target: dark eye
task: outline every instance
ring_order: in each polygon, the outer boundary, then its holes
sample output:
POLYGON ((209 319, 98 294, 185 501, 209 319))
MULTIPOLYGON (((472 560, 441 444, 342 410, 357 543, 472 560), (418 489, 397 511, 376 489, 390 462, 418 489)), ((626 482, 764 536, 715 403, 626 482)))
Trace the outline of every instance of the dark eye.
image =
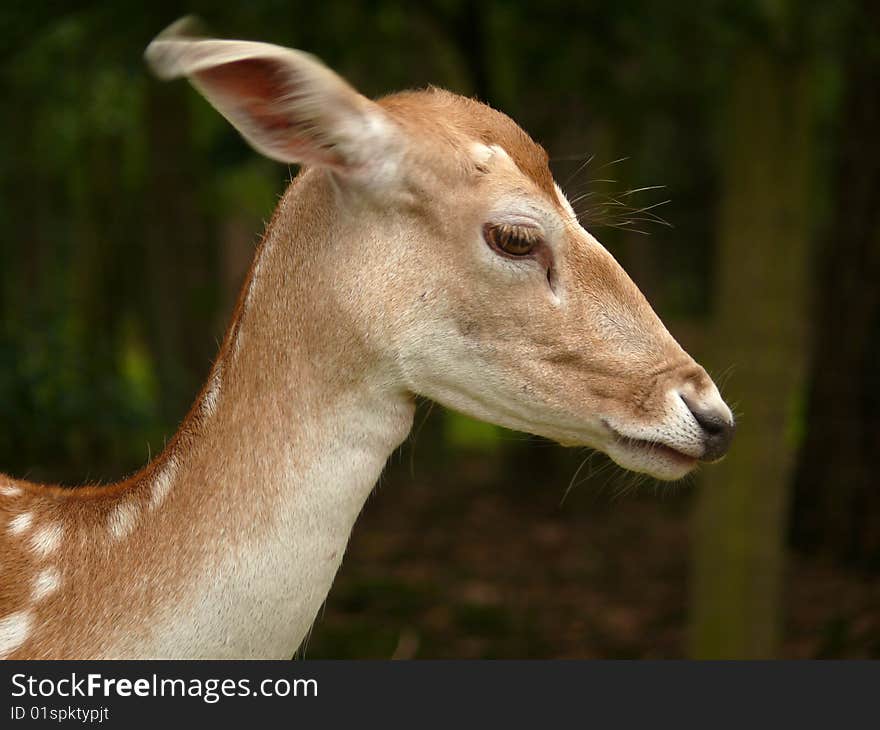
POLYGON ((502 254, 514 257, 521 257, 531 254, 542 239, 539 231, 535 228, 528 226, 524 226, 504 224, 486 224, 483 229, 484 238, 491 248, 502 254))

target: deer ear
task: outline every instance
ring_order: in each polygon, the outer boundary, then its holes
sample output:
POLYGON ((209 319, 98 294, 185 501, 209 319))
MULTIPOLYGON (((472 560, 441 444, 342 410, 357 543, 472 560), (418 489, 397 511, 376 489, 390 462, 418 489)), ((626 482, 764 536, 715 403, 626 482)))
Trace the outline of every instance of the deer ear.
POLYGON ((341 172, 355 171, 386 153, 397 132, 396 126, 379 106, 358 93, 339 76, 310 54, 264 43, 194 38, 182 34, 184 23, 178 22, 157 37, 146 49, 145 58, 159 78, 170 79, 185 76, 255 149, 268 157, 282 162, 331 167, 341 172))

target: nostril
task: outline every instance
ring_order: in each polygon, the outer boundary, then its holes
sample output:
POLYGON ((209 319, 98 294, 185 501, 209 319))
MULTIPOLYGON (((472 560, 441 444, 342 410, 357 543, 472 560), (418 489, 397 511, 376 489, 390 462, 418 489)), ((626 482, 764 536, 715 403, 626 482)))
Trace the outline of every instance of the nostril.
POLYGON ((691 408, 689 405, 690 410, 698 424, 710 435, 723 434, 729 427, 729 423, 718 414, 711 411, 691 408))
POLYGON ((703 460, 712 461, 719 459, 728 451, 736 429, 735 423, 730 419, 727 413, 715 408, 696 405, 687 398, 680 396, 683 401, 705 434, 703 460))

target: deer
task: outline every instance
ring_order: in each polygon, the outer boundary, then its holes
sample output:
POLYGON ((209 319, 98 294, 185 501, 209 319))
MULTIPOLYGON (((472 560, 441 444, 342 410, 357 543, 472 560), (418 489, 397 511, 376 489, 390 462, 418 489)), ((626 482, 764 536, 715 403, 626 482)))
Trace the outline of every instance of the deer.
POLYGON ((508 116, 479 101, 431 86, 369 100, 311 54, 266 43, 196 36, 179 22, 153 39, 144 55, 160 79, 186 78, 258 153, 299 168, 265 229, 205 386, 165 449, 140 471, 115 484, 62 487, 0 476, 0 656, 8 659, 289 658, 295 654, 329 593, 355 522, 390 456, 408 436, 418 397, 500 426, 603 452, 622 468, 675 481, 727 453, 735 430, 734 418, 708 373, 683 350, 614 257, 585 229, 550 172, 547 153, 508 116))

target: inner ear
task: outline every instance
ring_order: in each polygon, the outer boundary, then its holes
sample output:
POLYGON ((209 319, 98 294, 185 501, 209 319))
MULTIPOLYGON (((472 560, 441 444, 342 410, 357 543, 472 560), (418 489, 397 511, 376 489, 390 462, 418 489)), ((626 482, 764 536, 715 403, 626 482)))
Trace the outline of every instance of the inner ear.
POLYGON ((338 75, 307 53, 263 43, 193 38, 179 35, 177 25, 150 43, 145 57, 161 78, 187 77, 202 94, 242 135, 258 152, 282 162, 332 167, 342 173, 368 170, 371 162, 381 162, 399 141, 399 130, 380 106, 362 96, 338 75))
POLYGON ((217 93, 236 99, 242 107, 247 107, 250 112, 269 112, 273 101, 283 99, 288 92, 276 63, 265 59, 251 58, 224 64, 198 72, 195 76, 196 81, 213 87, 217 93))
POLYGON ((338 145, 320 133, 320 129, 307 121, 296 110, 296 100, 304 95, 302 89, 298 94, 295 80, 273 60, 252 58, 225 64, 199 72, 193 78, 197 87, 211 87, 217 94, 225 96, 228 104, 238 106, 238 113, 234 114, 235 120, 230 119, 250 141, 260 140, 261 152, 284 162, 305 162, 343 168, 347 165, 338 149, 338 145), (242 128, 246 124, 249 128, 248 133, 242 128))

